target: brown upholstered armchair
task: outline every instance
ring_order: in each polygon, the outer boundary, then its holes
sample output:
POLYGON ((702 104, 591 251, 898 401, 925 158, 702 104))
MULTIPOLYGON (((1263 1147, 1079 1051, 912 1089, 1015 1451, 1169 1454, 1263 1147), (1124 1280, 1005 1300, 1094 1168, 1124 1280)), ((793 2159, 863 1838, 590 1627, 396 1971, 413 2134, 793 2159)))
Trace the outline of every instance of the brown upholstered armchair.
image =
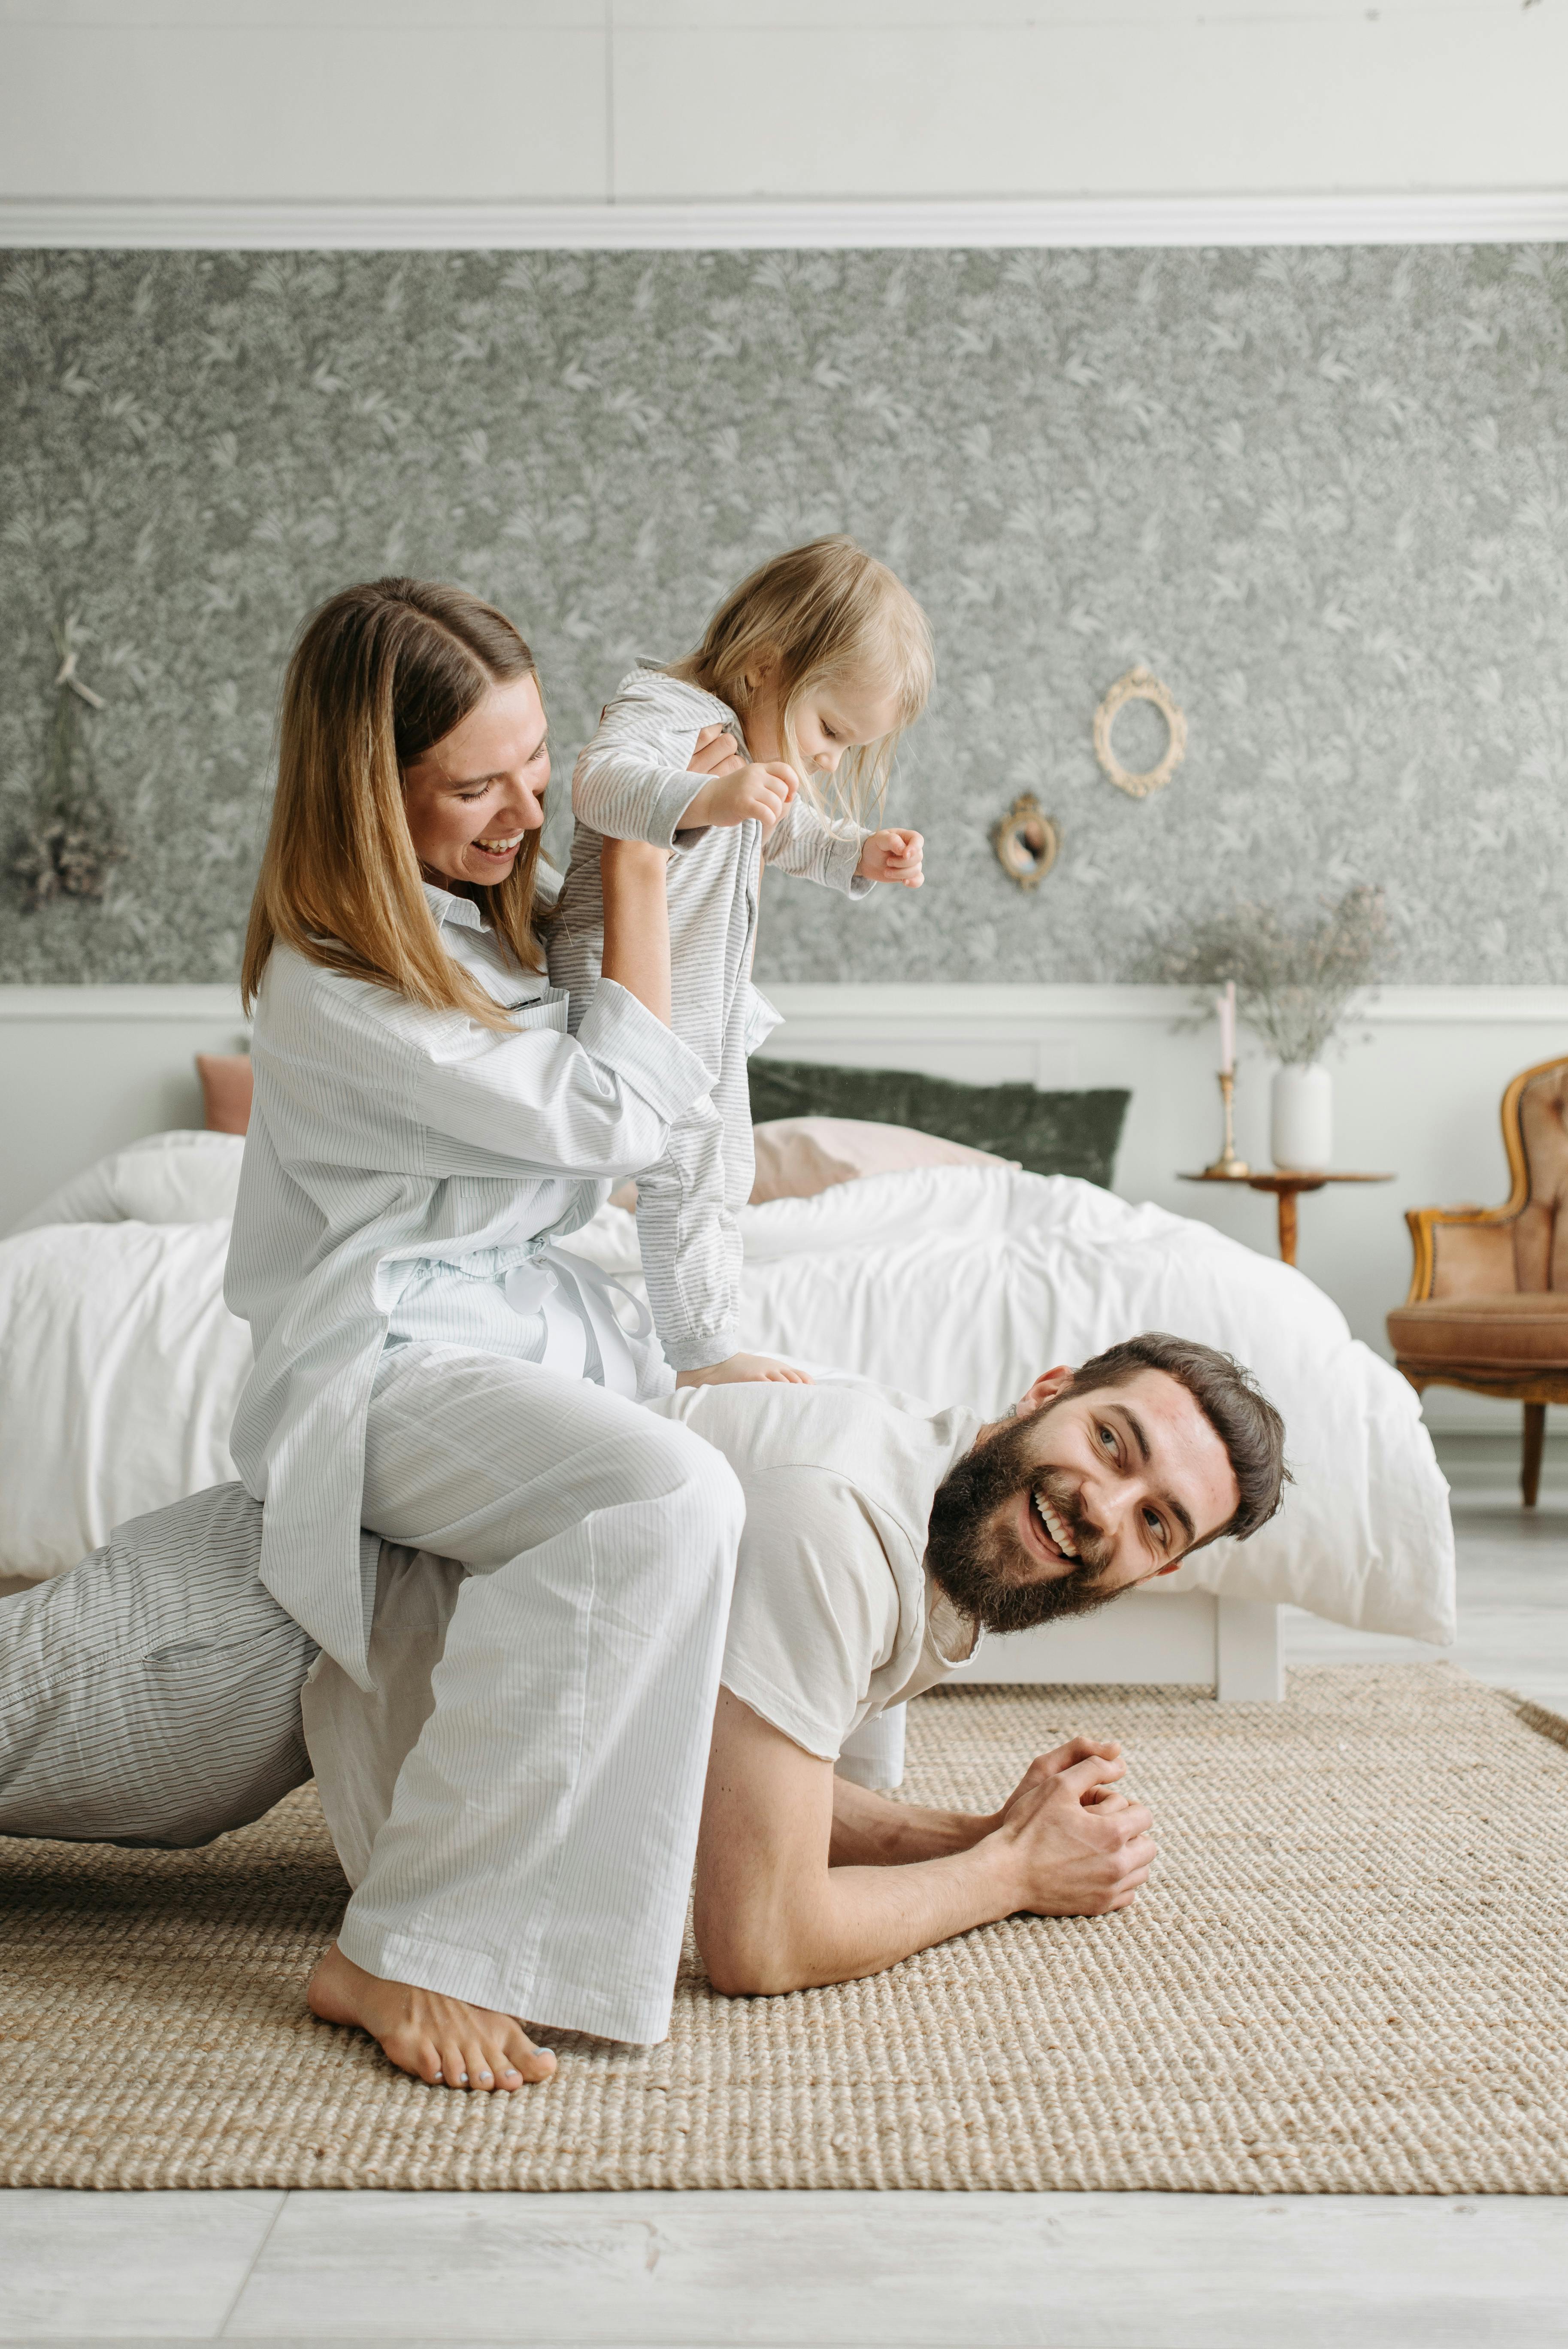
POLYGON ((1537 1502, 1547 1403, 1568 1402, 1568 1057, 1532 1066, 1512 1080, 1502 1099, 1501 1125, 1512 1179, 1510 1197, 1500 1208, 1422 1208, 1407 1211, 1416 1258, 1408 1299, 1387 1317, 1398 1366, 1418 1392, 1433 1382, 1522 1402, 1524 1410, 1522 1490, 1526 1507, 1537 1502))

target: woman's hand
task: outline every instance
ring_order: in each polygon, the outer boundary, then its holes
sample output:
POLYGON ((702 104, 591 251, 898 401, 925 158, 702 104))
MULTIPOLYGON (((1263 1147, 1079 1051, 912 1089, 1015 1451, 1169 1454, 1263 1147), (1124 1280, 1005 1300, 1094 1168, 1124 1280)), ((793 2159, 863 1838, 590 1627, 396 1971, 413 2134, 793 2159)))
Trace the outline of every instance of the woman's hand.
POLYGON ((717 725, 709 725, 699 730, 692 757, 688 762, 688 771, 707 777, 726 775, 744 766, 746 761, 734 735, 717 725))
POLYGON ((678 1389, 711 1384, 754 1381, 801 1383, 813 1383, 809 1375, 799 1369, 769 1357, 747 1353, 738 1353, 718 1363, 677 1373, 676 1382, 678 1389))

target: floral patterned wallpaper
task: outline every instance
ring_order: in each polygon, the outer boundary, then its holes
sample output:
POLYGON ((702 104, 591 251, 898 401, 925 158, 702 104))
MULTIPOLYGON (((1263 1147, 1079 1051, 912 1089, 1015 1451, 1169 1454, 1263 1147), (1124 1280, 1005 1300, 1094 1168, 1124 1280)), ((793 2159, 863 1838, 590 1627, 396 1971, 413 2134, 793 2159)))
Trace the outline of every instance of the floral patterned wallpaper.
MULTIPOLYGON (((758 970, 785 978, 1101 979, 1127 975, 1150 925, 1241 895, 1298 903, 1369 880, 1388 888, 1405 981, 1568 980, 1568 251, 1483 249, 605 254, 46 254, 7 256, 2 273, 0 822, 6 858, 38 812, 59 662, 50 628, 75 616, 80 675, 105 704, 77 712, 119 856, 99 902, 64 895, 29 913, 14 881, 0 895, 0 979, 28 982, 209 980, 232 976, 266 808, 273 704, 289 636, 308 607, 340 583, 397 568, 459 579, 508 608, 539 651, 555 728, 559 803, 579 741, 632 656, 684 649, 717 594, 767 553, 828 529, 850 529, 902 569, 933 615, 941 664, 935 704, 907 746, 892 806, 929 834, 927 888, 859 909, 789 882, 769 888, 758 970), (1188 713, 1188 757, 1166 792, 1138 803, 1100 777, 1089 736, 1098 698, 1135 661, 1161 676, 1188 713), (987 828, 1026 788, 1061 823, 1064 854, 1044 886, 1023 895, 993 862, 987 828)), ((1130 768, 1159 755, 1160 721, 1137 709, 1119 720, 1115 747, 1130 768)))

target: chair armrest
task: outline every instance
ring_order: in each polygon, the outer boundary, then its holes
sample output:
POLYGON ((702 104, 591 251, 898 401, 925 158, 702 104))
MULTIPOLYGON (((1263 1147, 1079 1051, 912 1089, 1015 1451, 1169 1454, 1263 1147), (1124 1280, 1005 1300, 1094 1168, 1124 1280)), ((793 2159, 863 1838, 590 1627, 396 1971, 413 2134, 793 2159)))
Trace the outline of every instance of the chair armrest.
POLYGON ((1513 1232, 1519 1213, 1511 1205, 1498 1208, 1425 1208, 1407 1210, 1406 1219, 1411 1234, 1414 1259, 1408 1305, 1433 1298, 1516 1293, 1518 1286, 1513 1232))

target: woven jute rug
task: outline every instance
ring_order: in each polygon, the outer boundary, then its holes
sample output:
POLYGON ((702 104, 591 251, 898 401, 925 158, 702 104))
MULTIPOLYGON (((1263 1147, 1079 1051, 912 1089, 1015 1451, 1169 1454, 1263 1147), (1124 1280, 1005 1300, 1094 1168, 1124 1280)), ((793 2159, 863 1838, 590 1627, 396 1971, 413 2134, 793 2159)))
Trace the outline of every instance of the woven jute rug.
POLYGON ((1016 1920, 969 1934, 870 1981, 777 1999, 723 2002, 687 1963, 668 2042, 645 2052, 556 2035, 556 2079, 507 2098, 428 2088, 393 2072, 368 2040, 309 2018, 301 1985, 341 1913, 345 1888, 308 1788, 254 1826, 191 1855, 17 1841, 0 1845, 0 2170, 5 2184, 118 2188, 295 2187, 464 2189, 882 2188, 1429 2193, 1568 2192, 1568 1723, 1440 1666, 1297 1671, 1284 1706, 1220 1707, 1193 1692, 1122 1689, 944 1692, 912 1707, 910 1797, 985 1809, 1006 1793, 1027 1757, 1078 1726, 1121 1736, 1162 1847, 1155 1880, 1130 1913, 1100 1920, 1016 1920))

